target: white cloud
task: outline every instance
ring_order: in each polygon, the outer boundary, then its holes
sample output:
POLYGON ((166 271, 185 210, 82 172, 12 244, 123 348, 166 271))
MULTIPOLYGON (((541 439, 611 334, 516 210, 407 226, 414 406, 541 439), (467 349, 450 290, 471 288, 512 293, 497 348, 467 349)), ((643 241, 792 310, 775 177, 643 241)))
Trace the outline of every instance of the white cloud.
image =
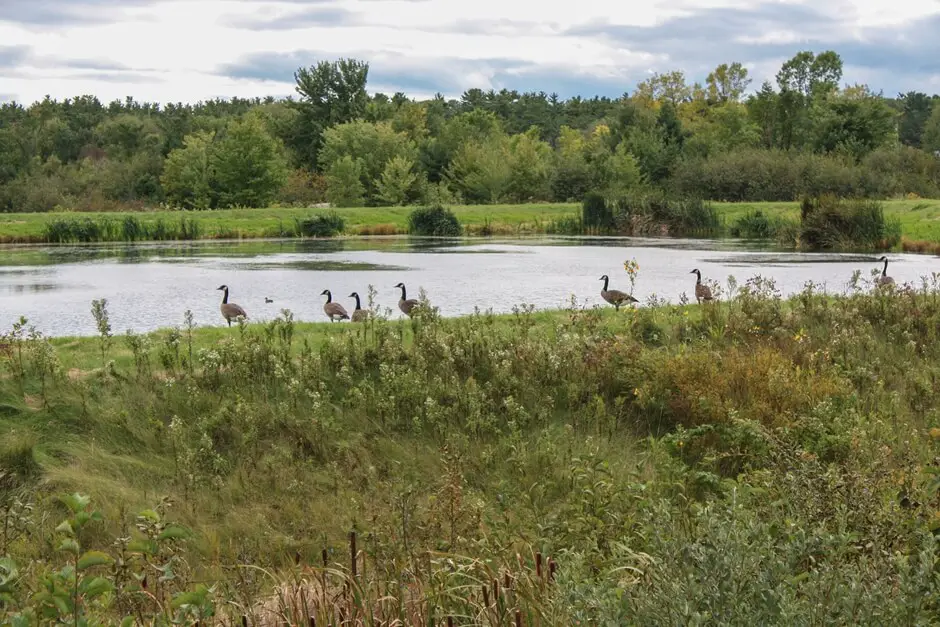
POLYGON ((581 0, 576 3, 492 0, 307 0, 273 2, 261 0, 146 0, 1 0, 7 8, 0 7, 0 40, 7 46, 28 46, 31 54, 13 67, 0 65, 1 91, 28 103, 48 95, 58 98, 91 93, 106 101, 130 96, 149 101, 192 101, 214 97, 284 95, 293 92, 289 73, 280 68, 265 82, 259 76, 237 79, 219 72, 263 55, 319 51, 318 56, 285 57, 304 62, 352 55, 374 63, 370 88, 426 96, 439 89, 454 97, 467 88, 511 87, 515 77, 542 77, 545 91, 577 90, 581 80, 585 97, 604 85, 611 95, 628 90, 652 70, 684 69, 691 78, 699 78, 709 63, 739 60, 753 68, 756 82, 773 76, 780 62, 800 49, 836 49, 848 41, 861 50, 859 59, 846 58, 846 82, 881 77, 892 85, 872 85, 877 89, 927 89, 936 84, 937 69, 899 67, 893 73, 868 58, 878 56, 863 46, 875 31, 879 47, 904 46, 907 61, 920 45, 934 46, 924 52, 923 66, 939 63, 927 56, 938 44, 905 40, 904 29, 940 12, 935 0, 907 0, 889 5, 880 0, 839 1, 827 5, 805 1, 705 0, 654 0, 616 3, 605 0, 581 0), (818 14, 820 22, 787 17, 818 14))

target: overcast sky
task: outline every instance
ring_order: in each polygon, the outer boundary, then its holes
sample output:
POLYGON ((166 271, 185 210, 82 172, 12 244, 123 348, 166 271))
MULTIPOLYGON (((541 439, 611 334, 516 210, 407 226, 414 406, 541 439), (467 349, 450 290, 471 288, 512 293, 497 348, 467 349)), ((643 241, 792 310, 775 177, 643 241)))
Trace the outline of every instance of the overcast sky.
POLYGON ((454 98, 470 87, 553 91, 562 96, 620 95, 653 72, 682 69, 690 80, 702 80, 718 63, 740 61, 749 68, 757 86, 797 51, 835 49, 846 61, 844 83, 865 83, 890 95, 910 90, 940 93, 940 0, 782 0, 762 2, 743 0, 347 0, 0 0, 0 99, 30 103, 48 94, 57 98, 93 93, 105 102, 130 95, 141 101, 184 102, 219 97, 293 94, 293 71, 299 66, 348 55, 370 62, 369 91, 403 92, 412 97, 428 97, 439 91, 454 98))

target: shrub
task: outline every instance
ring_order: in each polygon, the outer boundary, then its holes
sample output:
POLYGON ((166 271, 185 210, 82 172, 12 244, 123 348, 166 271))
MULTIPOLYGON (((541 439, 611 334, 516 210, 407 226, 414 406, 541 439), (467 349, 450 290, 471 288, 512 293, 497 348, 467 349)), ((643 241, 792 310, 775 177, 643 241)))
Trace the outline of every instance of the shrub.
POLYGON ((436 205, 428 207, 418 207, 409 214, 408 231, 412 235, 435 236, 460 236, 462 232, 462 227, 453 212, 440 205, 436 205))
POLYGON ((801 228, 800 237, 802 245, 810 250, 860 248, 888 248, 900 241, 900 224, 896 221, 886 221, 881 203, 870 200, 841 200, 829 194, 815 198, 805 197, 801 204, 801 228))
POLYGON ((764 214, 760 209, 746 214, 738 218, 728 231, 732 237, 747 239, 790 239, 791 231, 798 226, 793 221, 764 214))
POLYGON ((632 235, 678 235, 701 234, 716 232, 721 228, 721 221, 715 208, 700 198, 688 197, 672 197, 660 192, 628 195, 613 200, 613 209, 618 231, 632 235))
POLYGON ((597 229, 608 230, 614 228, 615 224, 613 213, 604 196, 597 192, 591 192, 586 194, 582 203, 582 220, 583 226, 589 229, 597 229))
POLYGON ((341 233, 345 230, 345 223, 342 217, 334 212, 326 214, 317 215, 299 222, 297 229, 300 235, 307 237, 331 237, 341 233))
POLYGON ((299 206, 306 207, 326 201, 326 190, 327 184, 325 176, 321 174, 302 169, 296 169, 289 173, 285 184, 278 193, 278 202, 287 206, 299 206))

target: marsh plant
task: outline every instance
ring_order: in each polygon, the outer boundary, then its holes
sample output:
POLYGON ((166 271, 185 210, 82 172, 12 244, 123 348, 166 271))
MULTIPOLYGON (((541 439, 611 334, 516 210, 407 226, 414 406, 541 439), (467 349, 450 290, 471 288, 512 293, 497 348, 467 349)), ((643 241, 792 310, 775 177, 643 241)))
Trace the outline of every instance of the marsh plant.
MULTIPOLYGON (((878 290, 859 273, 855 287, 836 297, 811 284, 789 300, 764 276, 727 280, 717 304, 667 304, 659 298, 620 314, 575 300, 565 311, 541 312, 522 304, 507 316, 484 312, 456 319, 443 319, 423 292, 421 314, 399 322, 377 311, 371 287, 368 307, 377 314, 364 325, 301 324, 286 310, 273 321, 219 329, 169 329, 112 347, 113 374, 95 369, 48 387, 46 405, 25 404, 17 377, 0 379, 0 428, 17 434, 18 446, 0 449, 0 491, 29 497, 29 532, 11 534, 0 569, 0 622, 191 624, 311 624, 460 624, 932 624, 940 620, 940 410, 940 278, 878 290)), ((39 389, 35 352, 18 349, 29 340, 22 322, 3 357, 29 394, 39 389)), ((100 349, 94 337, 57 355, 66 367, 89 365, 100 349)), ((628 281, 640 270, 627 261, 628 281)))

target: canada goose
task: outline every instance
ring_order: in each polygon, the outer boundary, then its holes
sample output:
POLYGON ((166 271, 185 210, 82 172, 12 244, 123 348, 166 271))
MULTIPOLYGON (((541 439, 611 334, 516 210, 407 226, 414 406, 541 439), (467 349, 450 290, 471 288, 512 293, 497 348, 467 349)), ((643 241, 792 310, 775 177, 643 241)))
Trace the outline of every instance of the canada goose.
POLYGON ((886 256, 882 256, 878 261, 884 261, 884 267, 880 277, 876 281, 876 285, 883 286, 895 283, 894 279, 886 274, 888 260, 886 256))
POLYGON ((320 293, 327 296, 327 300, 323 307, 324 312, 325 312, 331 322, 350 318, 344 307, 339 303, 332 302, 331 291, 327 289, 320 293))
POLYGON ((265 297, 265 303, 272 303, 274 302, 273 299, 269 298, 270 297, 265 297))
POLYGON ((229 294, 229 287, 226 285, 222 285, 216 289, 219 290, 224 290, 224 295, 220 307, 221 313, 228 323, 228 326, 231 326, 232 320, 240 316, 248 318, 247 314, 243 308, 237 304, 228 302, 229 294))
POLYGON ((368 310, 362 310, 360 302, 360 298, 357 292, 352 292, 349 297, 355 298, 356 306, 354 311, 351 317, 351 322, 358 322, 366 320, 368 318, 369 312, 368 310))
POLYGON ((606 274, 598 279, 604 281, 604 285, 601 291, 602 298, 609 303, 614 305, 616 310, 619 311, 619 306, 625 303, 635 303, 639 301, 633 297, 633 296, 619 290, 608 290, 609 277, 606 274))
POLYGON ((699 304, 703 301, 712 301, 713 299, 712 293, 710 288, 701 282, 701 273, 697 268, 689 272, 697 275, 697 279, 695 287, 695 295, 699 304))
POLYGON ((406 294, 406 287, 402 282, 394 286, 401 289, 402 294, 398 304, 401 311, 410 317, 414 309, 419 303, 419 301, 415 299, 407 299, 406 294))

